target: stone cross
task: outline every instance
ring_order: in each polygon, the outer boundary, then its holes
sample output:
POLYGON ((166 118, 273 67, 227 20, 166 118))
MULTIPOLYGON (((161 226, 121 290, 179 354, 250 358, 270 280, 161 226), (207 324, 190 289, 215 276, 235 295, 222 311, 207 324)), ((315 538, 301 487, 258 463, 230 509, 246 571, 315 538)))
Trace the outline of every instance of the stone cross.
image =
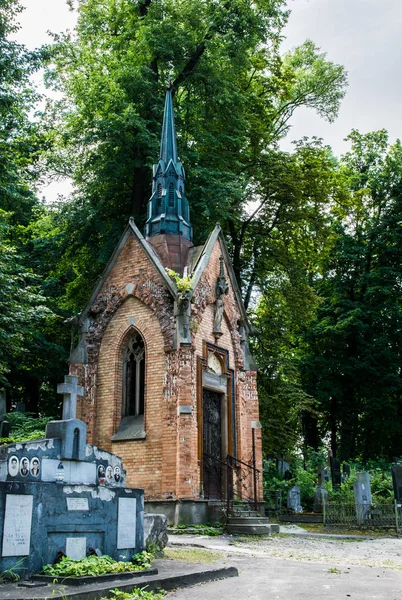
POLYGON ((66 375, 64 383, 58 384, 57 389, 57 393, 63 394, 63 411, 62 420, 76 419, 76 412, 77 396, 84 396, 84 388, 78 385, 78 377, 74 375, 66 375))
POLYGON ((320 464, 318 468, 318 474, 317 472, 318 478, 317 484, 318 488, 324 488, 325 482, 325 471, 323 465, 320 464))

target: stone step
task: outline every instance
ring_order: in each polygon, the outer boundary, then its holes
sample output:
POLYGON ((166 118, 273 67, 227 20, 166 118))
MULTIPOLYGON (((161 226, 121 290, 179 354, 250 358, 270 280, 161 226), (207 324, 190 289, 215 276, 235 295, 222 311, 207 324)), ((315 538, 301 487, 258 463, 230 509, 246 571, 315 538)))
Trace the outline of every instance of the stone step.
POLYGON ((233 524, 229 523, 227 526, 228 533, 242 535, 270 535, 274 533, 279 533, 279 525, 275 524, 233 524))
POLYGON ((237 510, 233 510, 232 513, 233 517, 260 517, 262 516, 259 512, 255 511, 237 510))
POLYGON ((266 517, 258 516, 245 516, 241 515, 243 516, 235 516, 231 517, 228 521, 229 524, 270 524, 270 520, 266 517))

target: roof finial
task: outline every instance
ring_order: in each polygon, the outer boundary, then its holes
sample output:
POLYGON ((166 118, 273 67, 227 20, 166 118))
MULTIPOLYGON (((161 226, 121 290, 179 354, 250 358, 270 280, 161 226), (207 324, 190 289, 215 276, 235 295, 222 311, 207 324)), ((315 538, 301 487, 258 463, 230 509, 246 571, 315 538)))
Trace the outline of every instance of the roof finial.
POLYGON ((171 85, 171 80, 169 75, 168 86, 166 96, 163 121, 161 142, 160 151, 160 159, 166 164, 172 159, 174 163, 178 162, 175 125, 174 120, 173 105, 171 85))

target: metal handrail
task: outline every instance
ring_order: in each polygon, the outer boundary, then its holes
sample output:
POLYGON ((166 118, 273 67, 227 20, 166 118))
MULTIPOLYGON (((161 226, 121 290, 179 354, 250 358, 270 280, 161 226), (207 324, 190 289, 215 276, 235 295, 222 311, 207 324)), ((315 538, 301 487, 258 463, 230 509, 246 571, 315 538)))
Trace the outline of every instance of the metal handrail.
POLYGON ((225 489, 221 488, 222 500, 226 495, 227 513, 228 514, 232 513, 233 502, 235 498, 234 487, 234 473, 239 477, 239 471, 243 471, 247 468, 247 478, 252 476, 252 479, 254 491, 254 498, 249 497, 248 501, 254 505, 255 510, 258 509, 257 486, 257 479, 261 471, 257 469, 251 464, 236 458, 228 454, 225 460, 223 460, 207 453, 203 453, 203 457, 210 459, 213 463, 221 465, 226 471, 226 494, 223 493, 225 489))
POLYGON ((260 470, 254 467, 252 464, 248 463, 245 462, 232 456, 228 454, 227 457, 235 462, 242 464, 253 470, 254 470, 258 473, 260 473, 260 470))

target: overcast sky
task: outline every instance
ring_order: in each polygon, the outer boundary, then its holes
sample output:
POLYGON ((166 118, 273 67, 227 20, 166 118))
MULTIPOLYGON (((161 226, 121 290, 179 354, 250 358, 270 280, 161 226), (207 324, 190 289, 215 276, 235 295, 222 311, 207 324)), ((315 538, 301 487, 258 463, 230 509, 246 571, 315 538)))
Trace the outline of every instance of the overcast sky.
MULTIPOLYGON (((339 156, 349 148, 343 140, 353 127, 365 132, 384 128, 389 130, 391 141, 402 136, 402 112, 401 108, 402 90, 402 0, 288 0, 292 13, 285 33, 284 50, 290 49, 309 38, 325 52, 329 60, 344 65, 348 72, 349 86, 338 117, 334 124, 327 124, 311 110, 301 109, 293 118, 291 131, 283 144, 283 149, 291 149, 291 141, 306 136, 321 136, 339 156)), ((75 13, 70 12, 64 0, 21 0, 26 9, 20 16, 21 28, 17 39, 32 48, 50 41, 47 30, 57 32, 74 27, 75 13)))

